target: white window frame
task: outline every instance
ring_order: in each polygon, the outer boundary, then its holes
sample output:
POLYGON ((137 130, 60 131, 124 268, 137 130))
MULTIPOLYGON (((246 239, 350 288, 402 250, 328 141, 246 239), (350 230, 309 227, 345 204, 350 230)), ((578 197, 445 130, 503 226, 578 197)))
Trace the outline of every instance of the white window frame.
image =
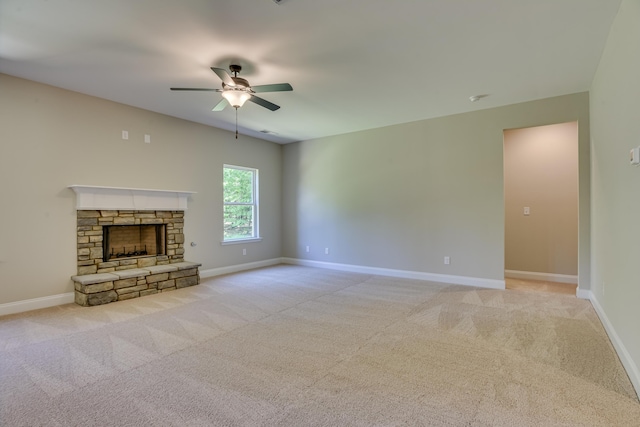
MULTIPOLYGON (((225 202, 224 191, 224 184, 223 187, 223 213, 224 211, 224 207, 228 205, 245 206, 252 206, 253 216, 253 235, 250 237, 230 239, 226 239, 224 236, 224 222, 223 225, 223 239, 221 242, 222 245, 238 244, 248 242, 261 241, 259 223, 259 169, 255 168, 240 166, 237 165, 223 164, 223 185, 224 183, 224 169, 234 169, 238 170, 249 171, 253 173, 252 188, 253 201, 251 203, 235 202, 225 202)), ((224 213, 223 215, 223 222, 224 220, 224 213)))

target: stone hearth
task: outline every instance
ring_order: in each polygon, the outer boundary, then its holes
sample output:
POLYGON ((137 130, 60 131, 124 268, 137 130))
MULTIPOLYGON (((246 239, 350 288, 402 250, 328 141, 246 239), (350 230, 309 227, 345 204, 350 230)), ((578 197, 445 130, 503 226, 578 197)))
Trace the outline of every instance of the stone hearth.
POLYGON ((172 264, 160 265, 115 271, 111 273, 103 273, 73 276, 75 287, 75 303, 84 306, 91 306, 104 304, 177 289, 198 284, 199 280, 198 268, 202 265, 190 262, 181 262, 172 264))

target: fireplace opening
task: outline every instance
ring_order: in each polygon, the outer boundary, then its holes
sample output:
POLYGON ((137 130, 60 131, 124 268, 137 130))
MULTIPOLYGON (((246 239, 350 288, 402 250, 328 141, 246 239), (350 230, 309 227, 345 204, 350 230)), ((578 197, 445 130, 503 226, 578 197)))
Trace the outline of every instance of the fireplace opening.
POLYGON ((166 230, 165 224, 153 224, 151 225, 112 225, 103 227, 103 259, 105 262, 111 260, 143 257, 148 256, 166 255, 166 230))

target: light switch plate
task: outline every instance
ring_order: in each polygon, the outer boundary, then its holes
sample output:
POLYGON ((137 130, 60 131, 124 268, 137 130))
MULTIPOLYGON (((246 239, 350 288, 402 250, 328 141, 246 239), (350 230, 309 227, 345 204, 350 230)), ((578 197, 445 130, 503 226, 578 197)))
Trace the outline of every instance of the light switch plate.
POLYGON ((640 164, 640 147, 637 147, 630 150, 630 164, 632 165, 636 165, 640 164))

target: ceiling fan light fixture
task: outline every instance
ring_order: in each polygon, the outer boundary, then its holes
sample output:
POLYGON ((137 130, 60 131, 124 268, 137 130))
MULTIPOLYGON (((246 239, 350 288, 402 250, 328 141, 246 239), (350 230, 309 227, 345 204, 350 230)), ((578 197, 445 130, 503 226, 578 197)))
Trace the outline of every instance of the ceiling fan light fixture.
POLYGON ((246 101, 251 98, 251 94, 248 92, 240 90, 236 90, 230 89, 232 90, 224 90, 221 95, 228 101, 231 106, 235 108, 241 108, 246 101))

